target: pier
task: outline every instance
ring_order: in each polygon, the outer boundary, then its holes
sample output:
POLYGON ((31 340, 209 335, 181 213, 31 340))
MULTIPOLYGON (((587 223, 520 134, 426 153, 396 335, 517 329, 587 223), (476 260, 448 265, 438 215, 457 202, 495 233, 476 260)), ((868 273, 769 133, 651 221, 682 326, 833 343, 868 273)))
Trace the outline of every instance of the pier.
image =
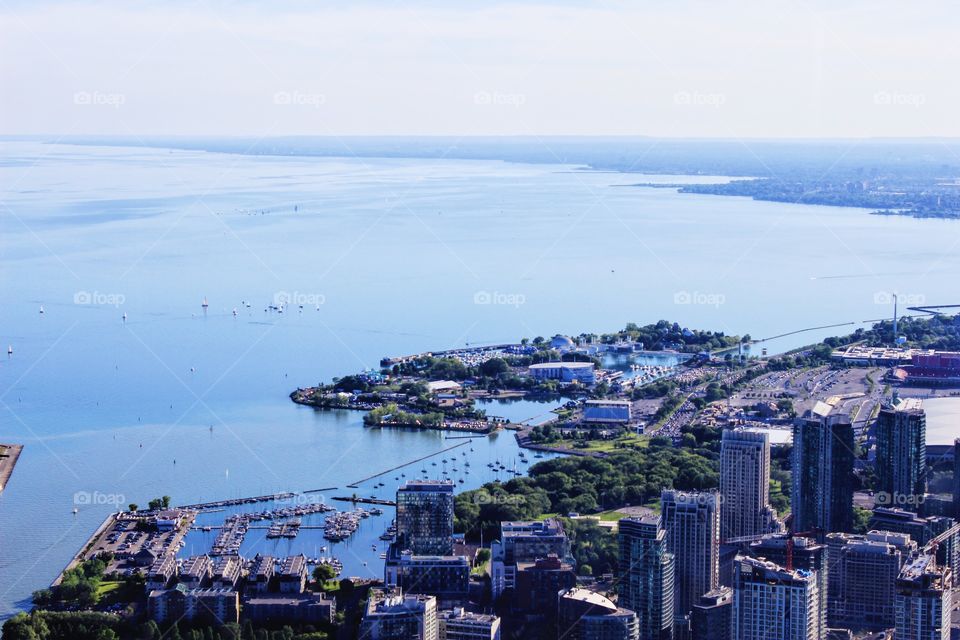
POLYGON ((223 500, 212 502, 178 506, 178 509, 194 511, 206 511, 219 508, 280 500, 287 500, 296 496, 294 492, 284 492, 275 494, 261 496, 242 498, 223 500))
POLYGON ((5 488, 17 462, 23 447, 22 445, 6 444, 0 444, 0 493, 5 488))
POLYGON ((368 481, 386 474, 406 467, 428 459, 465 445, 469 442, 462 442, 440 450, 436 452, 390 468, 375 474, 356 481, 347 485, 350 488, 357 488, 359 484, 368 481))
POLYGON ((384 499, 372 498, 339 496, 331 498, 337 501, 341 501, 354 503, 371 504, 387 506, 396 506, 396 502, 384 499))

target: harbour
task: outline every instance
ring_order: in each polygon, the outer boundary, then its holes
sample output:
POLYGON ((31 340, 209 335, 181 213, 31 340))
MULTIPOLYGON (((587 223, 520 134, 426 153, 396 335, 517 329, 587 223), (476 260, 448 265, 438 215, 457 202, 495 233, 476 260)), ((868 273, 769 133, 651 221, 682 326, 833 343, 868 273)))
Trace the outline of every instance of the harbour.
MULTIPOLYGON (((512 432, 448 442, 454 432, 363 428, 361 412, 315 410, 290 403, 289 391, 361 369, 377 368, 383 354, 415 354, 438 348, 511 344, 522 336, 619 328, 627 321, 675 320, 684 324, 775 337, 786 328, 824 326, 836 318, 875 318, 877 291, 912 291, 911 273, 925 273, 931 253, 909 217, 871 216, 858 209, 830 209, 836 237, 809 223, 814 207, 674 193, 671 189, 612 189, 624 176, 553 164, 249 156, 233 155, 228 176, 212 153, 18 142, 3 142, 3 153, 12 159, 41 158, 28 174, 17 161, 1 169, 9 183, 24 180, 9 202, 26 223, 38 229, 52 252, 31 253, 32 279, 11 278, 0 317, 14 349, 5 362, 6 441, 25 445, 0 499, 0 518, 32 524, 0 530, 0 561, 11 586, 0 602, 0 616, 22 609, 33 591, 48 585, 111 512, 167 494, 180 506, 358 482, 357 494, 387 498, 404 478, 443 475, 429 460, 399 468, 455 442, 470 442, 471 474, 457 472, 458 491, 512 476, 485 466, 498 459, 511 471, 519 450, 512 432), (656 253, 612 251, 609 242, 589 244, 579 232, 563 236, 542 262, 536 260, 544 229, 568 228, 570 211, 588 210, 597 192, 607 195, 606 205, 654 247, 656 253), (431 222, 457 256, 485 267, 473 277, 455 262, 449 271, 437 269, 437 254, 425 245, 421 226, 399 224, 409 213, 376 221, 386 183, 409 183, 416 215, 431 222), (191 202, 210 184, 218 184, 205 198, 214 211, 269 208, 281 198, 294 199, 308 215, 237 216, 229 221, 242 243, 224 242, 223 221, 191 202), (690 259, 691 242, 712 246, 737 243, 736 229, 750 228, 781 220, 767 242, 754 248, 749 260, 733 263, 723 251, 705 251, 690 259), (726 305, 676 305, 677 281, 641 281, 624 274, 657 272, 665 262, 695 291, 722 291, 726 305), (527 298, 521 308, 476 303, 473 295, 515 282, 517 255, 531 256, 529 278, 515 288, 527 298), (885 274, 894 260, 906 275, 839 280, 821 276, 850 273, 846 246, 858 246, 867 273, 885 274), (280 292, 325 299, 281 314, 262 310, 280 292), (122 306, 74 303, 76 293, 94 289, 125 295, 122 306), (156 162, 173 167, 184 180, 156 188, 156 162), (77 159, 107 169, 80 177, 63 169, 77 159), (603 310, 566 302, 578 298, 608 300, 603 310), (71 217, 77 210, 103 224, 82 226, 71 217), (582 282, 556 277, 557 269, 585 274, 582 282), (395 274, 382 265, 404 260, 409 271, 395 274), (428 170, 434 179, 410 184, 409 177, 428 170), (85 279, 70 278, 55 254, 85 279), (298 235, 314 238, 309 247, 289 242, 298 235), (345 251, 364 233, 363 251, 345 251), (125 281, 110 277, 138 264, 125 281), (831 299, 830 310, 803 301, 831 299), (69 196, 58 186, 65 180, 76 188, 69 196), (808 270, 784 269, 784 264, 809 264, 808 270), (490 215, 503 227, 492 233, 490 215), (77 495, 98 496, 84 505, 77 495)), ((369 550, 389 526, 390 509, 382 516, 371 516, 344 545, 358 554, 341 553, 346 575, 377 574, 380 555, 369 550)), ((266 540, 264 530, 249 530, 241 553, 330 555, 318 530, 305 529, 294 539, 266 540)), ((941 251, 941 268, 925 275, 923 292, 929 300, 951 300, 959 256, 941 251)), ((547 414, 555 405, 503 398, 481 408, 515 422, 547 414)), ((5 238, 4 267, 17 272, 17 251, 36 242, 25 229, 13 228, 5 238)), ((235 512, 272 507, 270 502, 212 508, 197 514, 197 524, 216 526, 235 512)), ((828 328, 764 343, 772 353, 808 344, 838 331, 828 328)), ((622 238, 620 219, 590 218, 596 237, 622 238)), ((209 549, 216 533, 191 530, 181 554, 209 549)), ((924 220, 928 232, 946 237, 957 229, 950 221, 924 220)), ((311 515, 302 524, 315 527, 323 516, 311 515)))

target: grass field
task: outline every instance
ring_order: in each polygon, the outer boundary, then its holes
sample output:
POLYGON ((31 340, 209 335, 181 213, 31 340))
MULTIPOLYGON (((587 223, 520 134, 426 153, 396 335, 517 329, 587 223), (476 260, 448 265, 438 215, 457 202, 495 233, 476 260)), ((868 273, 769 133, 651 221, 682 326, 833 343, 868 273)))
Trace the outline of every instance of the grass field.
POLYGON ((649 436, 630 433, 608 440, 593 440, 588 442, 586 447, 577 447, 577 450, 584 451, 610 453, 619 449, 630 448, 645 448, 649 443, 649 436))

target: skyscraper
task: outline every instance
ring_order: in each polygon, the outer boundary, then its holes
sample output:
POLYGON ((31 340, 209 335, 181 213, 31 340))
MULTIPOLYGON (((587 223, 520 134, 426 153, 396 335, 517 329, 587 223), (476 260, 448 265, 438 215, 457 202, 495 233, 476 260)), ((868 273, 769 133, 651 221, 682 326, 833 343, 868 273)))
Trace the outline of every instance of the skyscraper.
POLYGON ((919 399, 895 399, 893 403, 883 407, 878 416, 875 427, 877 445, 876 470, 878 480, 876 497, 878 505, 898 507, 912 511, 918 511, 926 490, 926 417, 919 399))
POLYGON ((893 627, 895 623, 895 583, 904 563, 918 547, 906 534, 873 531, 865 535, 855 535, 843 533, 832 533, 827 536, 827 543, 830 566, 827 621, 830 626, 850 629, 879 631, 893 627))
POLYGON ((815 408, 806 416, 795 423, 793 431, 792 485, 791 502, 794 531, 844 532, 852 530, 854 447, 854 433, 849 417, 844 415, 829 415, 832 407, 819 401, 815 408))
POLYGON ((869 529, 908 534, 921 548, 936 540, 935 551, 936 561, 940 566, 950 569, 952 576, 956 576, 960 569, 960 533, 954 527, 955 523, 953 519, 945 516, 936 516, 920 517, 915 513, 903 509, 883 508, 879 507, 874 509, 873 514, 869 522, 869 529))
POLYGON ((798 569, 810 572, 815 576, 818 589, 821 623, 825 628, 827 621, 827 588, 831 568, 826 545, 818 542, 816 538, 791 534, 772 534, 750 544, 750 552, 752 556, 769 561, 788 570, 798 569))
POLYGON ((397 492, 397 544, 399 549, 411 551, 415 555, 451 555, 453 545, 454 489, 452 481, 419 480, 406 482, 397 492))
POLYGON ((370 594, 360 628, 359 636, 371 640, 439 640, 436 599, 432 596, 403 594, 399 589, 386 590, 372 589, 370 594))
POLYGON ((619 520, 619 604, 634 611, 638 617, 640 640, 671 640, 673 636, 674 598, 674 581, 675 561, 667 546, 666 533, 659 516, 647 516, 640 518, 627 518, 619 520))
POLYGON ((724 430, 722 436, 720 458, 720 493, 722 497, 721 524, 721 539, 726 540, 769 533, 775 528, 775 514, 769 504, 770 458, 769 436, 765 433, 742 430, 724 430))
POLYGON ((954 440, 953 488, 954 518, 960 520, 960 438, 954 440))
POLYGON ((676 627, 682 631, 687 627, 690 612, 701 596, 718 587, 719 577, 720 511, 719 494, 715 492, 683 492, 672 490, 664 490, 661 495, 661 509, 668 548, 675 558, 674 618, 676 627))
POLYGON ((921 555, 905 566, 896 582, 896 598, 895 602, 896 616, 895 639, 900 640, 950 640, 950 618, 952 607, 952 592, 950 588, 950 569, 938 567, 933 557, 928 555, 921 555))
POLYGON ((819 608, 820 600, 817 583, 813 574, 801 569, 790 571, 771 562, 741 556, 737 561, 734 584, 733 638, 740 640, 820 640, 825 636, 819 608))

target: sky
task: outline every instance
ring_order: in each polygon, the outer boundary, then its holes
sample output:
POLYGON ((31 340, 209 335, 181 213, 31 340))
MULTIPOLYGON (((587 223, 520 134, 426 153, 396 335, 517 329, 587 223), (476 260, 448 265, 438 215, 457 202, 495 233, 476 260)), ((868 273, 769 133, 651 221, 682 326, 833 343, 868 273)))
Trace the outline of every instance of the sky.
POLYGON ((349 1, 335 3, 281 0, 270 3, 205 1, 5 2, 0 7, 0 134, 115 135, 635 135, 677 137, 895 137, 960 136, 958 67, 960 14, 949 2, 773 1, 648 0, 587 2, 349 1))

